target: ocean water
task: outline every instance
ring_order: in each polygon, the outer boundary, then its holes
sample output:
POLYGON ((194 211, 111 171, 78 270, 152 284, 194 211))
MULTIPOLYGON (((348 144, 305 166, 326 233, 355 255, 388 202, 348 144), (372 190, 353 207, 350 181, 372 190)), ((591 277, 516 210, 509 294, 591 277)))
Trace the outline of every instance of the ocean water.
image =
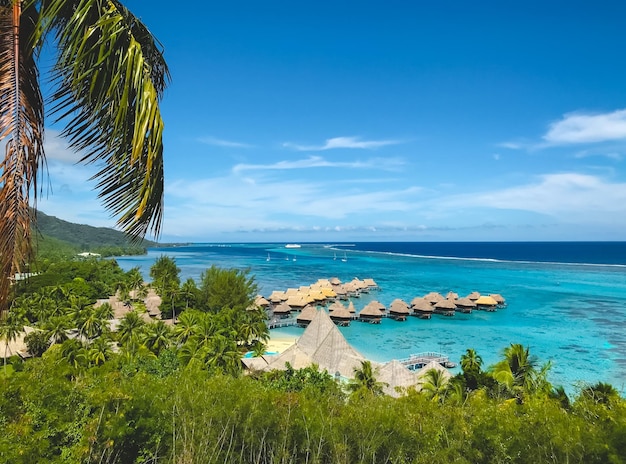
MULTIPOLYGON (((116 258, 123 270, 138 267, 149 281, 149 268, 160 255, 172 256, 181 270, 181 277, 199 279, 201 273, 212 265, 228 268, 249 269, 265 297, 273 291, 308 285, 322 278, 337 277, 345 282, 355 278, 373 278, 382 289, 353 300, 358 312, 373 298, 388 306, 395 297, 407 301, 432 291, 444 294, 453 290, 463 297, 473 291, 502 294, 507 299, 507 307, 492 313, 480 311, 448 317, 434 315, 429 321, 410 317, 405 323, 385 318, 379 326, 357 322, 340 329, 348 341, 368 359, 384 362, 424 351, 441 351, 456 363, 467 348, 475 348, 487 367, 501 359, 502 350, 511 343, 520 343, 529 347, 540 363, 551 361, 550 381, 572 393, 587 383, 609 382, 624 394, 626 383, 626 242, 572 243, 394 243, 302 244, 301 248, 285 248, 283 244, 197 244, 167 248, 150 249, 147 255, 116 258)), ((301 327, 274 329, 277 334, 296 337, 303 333, 301 327)))

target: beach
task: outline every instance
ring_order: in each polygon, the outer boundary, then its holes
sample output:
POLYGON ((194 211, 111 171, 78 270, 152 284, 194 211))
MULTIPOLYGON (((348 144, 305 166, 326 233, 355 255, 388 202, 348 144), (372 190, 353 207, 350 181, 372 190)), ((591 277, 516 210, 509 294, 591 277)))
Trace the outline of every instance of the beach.
POLYGON ((271 337, 267 344, 266 351, 272 353, 282 353, 296 342, 297 337, 286 335, 281 334, 275 331, 270 331, 270 335, 271 337))

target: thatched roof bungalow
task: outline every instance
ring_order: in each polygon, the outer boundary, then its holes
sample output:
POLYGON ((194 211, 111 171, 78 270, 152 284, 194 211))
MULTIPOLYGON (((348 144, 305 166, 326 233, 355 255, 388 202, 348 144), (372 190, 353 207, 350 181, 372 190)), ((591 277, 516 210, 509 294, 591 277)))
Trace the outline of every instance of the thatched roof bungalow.
POLYGON ((498 304, 496 300, 490 296, 480 296, 482 297, 478 298, 475 302, 478 309, 480 309, 488 311, 496 311, 497 306, 498 304))
POLYGON ((434 304, 434 313, 441 314, 445 316, 453 316, 456 310, 456 306, 454 300, 449 300, 445 299, 438 302, 434 304))
POLYGON ((373 301, 368 303, 359 314, 359 318, 360 320, 372 323, 380 323, 383 316, 385 316, 385 313, 379 309, 381 305, 377 301, 373 301))
POLYGON ((434 309, 432 304, 421 297, 415 297, 411 302, 411 308, 414 313, 418 317, 422 319, 430 319, 434 309))
POLYGON ((464 297, 459 299, 454 302, 458 311, 465 313, 471 313, 474 308, 476 308, 476 303, 468 298, 464 297))
POLYGON ((297 317, 296 321, 298 325, 303 326, 308 326, 308 325, 319 311, 314 307, 308 304, 297 317))
POLYGON ((398 321, 406 321, 406 319, 410 313, 409 306, 407 303, 400 299, 394 299, 389 307, 389 313, 390 317, 398 321))

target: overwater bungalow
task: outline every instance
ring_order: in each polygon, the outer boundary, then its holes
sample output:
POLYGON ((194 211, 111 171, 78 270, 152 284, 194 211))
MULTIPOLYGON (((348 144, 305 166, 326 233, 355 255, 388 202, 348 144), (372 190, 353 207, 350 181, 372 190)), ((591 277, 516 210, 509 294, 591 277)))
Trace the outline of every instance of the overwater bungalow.
POLYGON ((378 284, 371 278, 367 278, 363 280, 364 284, 370 289, 368 290, 378 290, 379 288, 378 284))
POLYGON ((335 303, 330 306, 334 308, 329 314, 330 318, 336 325, 343 326, 349 326, 352 316, 350 312, 340 303, 335 303))
POLYGON ((270 306, 270 302, 267 299, 260 295, 257 295, 253 306, 254 307, 266 308, 270 306))
POLYGON ((430 319, 434 311, 433 305, 422 297, 415 297, 411 302, 411 308, 414 314, 421 319, 430 319))
POLYGON ((475 291, 474 291, 467 295, 467 296, 470 300, 475 301, 481 296, 479 292, 475 291))
POLYGON ((499 294, 490 294, 489 296, 494 299, 497 303, 498 307, 502 307, 506 306, 506 302, 503 296, 499 294))
POLYGON ((454 316, 456 310, 456 306, 454 300, 449 300, 445 299, 438 302, 434 304, 434 313, 441 314, 445 316, 454 316))
POLYGON ((381 322, 382 317, 386 314, 378 308, 380 308, 380 303, 373 301, 368 303, 359 314, 359 319, 362 321, 377 324, 381 322))
POLYGON ((273 310, 273 314, 281 318, 285 318, 289 317, 292 308, 291 307, 287 302, 283 302, 274 307, 273 310))
POLYGON ((430 303, 432 305, 433 305, 441 301, 445 300, 445 299, 440 293, 436 292, 430 292, 424 296, 424 299, 430 303))
POLYGON ((456 306, 456 310, 463 313, 471 313, 474 308, 476 308, 476 303, 468 298, 464 297, 459 299, 455 301, 454 302, 456 306))
POLYGON ((448 292, 445 298, 449 300, 457 300, 459 297, 458 293, 451 291, 449 292, 448 292))
POLYGON ((390 317, 397 321, 405 321, 410 313, 409 306, 407 303, 400 299, 394 299, 389 307, 389 313, 390 317))
POLYGON ((477 308, 477 309, 489 311, 496 311, 497 307, 498 304, 496 300, 490 296, 482 296, 475 301, 477 308))
POLYGON ((311 322, 318 312, 316 308, 310 305, 307 305, 298 316, 296 320, 297 324, 302 327, 306 327, 311 322))

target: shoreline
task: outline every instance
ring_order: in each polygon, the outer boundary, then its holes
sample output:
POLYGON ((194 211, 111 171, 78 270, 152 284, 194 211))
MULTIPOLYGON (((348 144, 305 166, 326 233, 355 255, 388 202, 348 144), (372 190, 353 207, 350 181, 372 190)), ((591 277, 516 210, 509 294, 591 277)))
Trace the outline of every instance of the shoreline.
POLYGON ((272 333, 270 330, 270 338, 268 342, 267 341, 266 351, 271 352, 275 352, 282 353, 290 347, 295 343, 298 337, 281 335, 279 334, 272 335, 272 333))

